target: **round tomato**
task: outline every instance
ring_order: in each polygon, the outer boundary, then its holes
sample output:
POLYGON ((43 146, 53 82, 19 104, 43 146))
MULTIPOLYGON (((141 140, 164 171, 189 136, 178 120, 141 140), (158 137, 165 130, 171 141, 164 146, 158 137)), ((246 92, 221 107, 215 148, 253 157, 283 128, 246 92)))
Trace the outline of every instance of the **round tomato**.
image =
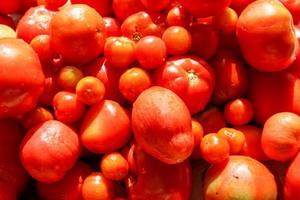
POLYGON ((244 125, 251 121, 251 120, 253 116, 254 112, 252 104, 249 100, 241 98, 237 99, 227 103, 225 106, 224 110, 224 114, 226 121, 233 125, 244 125))
POLYGON ((66 90, 75 90, 77 84, 83 77, 84 76, 81 70, 73 66, 64 66, 60 71, 58 75, 58 82, 61 87, 66 90))
POLYGON ((74 4, 84 4, 88 5, 93 8, 102 16, 111 16, 112 12, 112 1, 110 0, 71 0, 71 3, 74 4))
POLYGON ((119 22, 114 18, 108 17, 104 17, 103 19, 105 27, 106 32, 106 36, 108 37, 115 36, 119 36, 121 35, 120 26, 119 22))
POLYGON ((50 46, 50 36, 48 35, 40 34, 42 35, 38 35, 31 40, 30 44, 31 46, 38 55, 41 62, 42 63, 46 65, 49 64, 53 64, 51 63, 55 62, 55 53, 51 47, 50 46))
POLYGON ((143 10, 144 8, 144 7, 140 0, 112 0, 112 2, 113 10, 116 16, 119 20, 123 21, 129 16, 133 14, 143 10))

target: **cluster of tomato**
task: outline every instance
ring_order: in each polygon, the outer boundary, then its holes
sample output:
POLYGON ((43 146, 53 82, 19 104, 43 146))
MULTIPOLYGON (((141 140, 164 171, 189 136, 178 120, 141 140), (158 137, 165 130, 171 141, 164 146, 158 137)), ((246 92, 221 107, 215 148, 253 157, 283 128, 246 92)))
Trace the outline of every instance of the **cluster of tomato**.
POLYGON ((211 200, 298 200, 300 193, 300 98, 300 0, 85 0, 0 0, 0 200, 26 199, 61 200, 211 200))

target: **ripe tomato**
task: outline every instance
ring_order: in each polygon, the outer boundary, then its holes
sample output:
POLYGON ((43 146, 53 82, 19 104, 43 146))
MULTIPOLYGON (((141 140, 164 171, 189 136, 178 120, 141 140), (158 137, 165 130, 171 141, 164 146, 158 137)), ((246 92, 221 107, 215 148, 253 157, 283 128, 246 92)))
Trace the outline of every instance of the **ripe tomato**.
POLYGON ((0 42, 0 118, 7 117, 11 117, 19 115, 29 111, 34 108, 43 90, 44 84, 44 75, 37 55, 28 44, 23 41, 19 39, 1 39, 0 42))
POLYGON ((53 114, 47 109, 39 106, 28 112, 24 115, 23 116, 21 122, 22 120, 22 124, 25 129, 28 130, 33 127, 41 123, 45 122, 49 120, 53 120, 54 119, 53 114))
POLYGON ((40 198, 44 200, 55 200, 53 199, 60 200, 79 200, 83 198, 82 195, 82 186, 85 179, 92 171, 92 168, 84 163, 80 161, 76 163, 72 169, 70 169, 60 181, 53 183, 47 183, 37 182, 36 187, 40 198))
POLYGON ((300 158, 300 153, 298 153, 298 154, 294 160, 291 163, 286 173, 284 185, 284 199, 287 200, 293 200, 298 195, 300 187, 300 182, 298 174, 299 174, 300 158))
POLYGON ((242 149, 244 145, 245 141, 245 137, 244 133, 238 130, 231 128, 223 128, 219 130, 217 134, 222 137, 226 139, 228 142, 230 146, 230 153, 231 155, 238 154, 242 149))
POLYGON ((58 82, 61 87, 66 90, 75 90, 76 86, 80 79, 82 79, 84 75, 83 74, 80 69, 77 68, 73 66, 64 66, 60 71, 58 77, 58 82))
POLYGON ((71 0, 71 3, 74 4, 85 4, 95 9, 100 15, 104 17, 113 15, 112 14, 112 0, 71 0))
POLYGON ((80 142, 78 137, 76 133, 70 128, 61 122, 54 120, 50 120, 36 126, 28 131, 23 140, 20 147, 20 159, 24 167, 31 176, 35 179, 41 182, 48 183, 55 182, 61 180, 67 171, 72 168, 80 154, 80 142), (43 156, 40 155, 42 151, 43 156))
POLYGON ((50 46, 50 37, 51 36, 42 34, 43 35, 38 35, 31 40, 30 45, 33 49, 38 55, 41 62, 42 63, 46 65, 51 64, 54 62, 55 57, 55 53, 51 47, 50 46))
POLYGON ((187 11, 181 6, 179 5, 180 6, 175 6, 168 11, 166 18, 166 23, 170 26, 177 26, 188 27, 190 25, 191 21, 191 17, 187 11))
POLYGON ((237 99, 227 103, 225 106, 224 111, 224 115, 227 122, 233 125, 237 125, 236 126, 240 125, 244 125, 251 121, 251 120, 253 116, 254 112, 252 104, 249 100, 242 98, 238 98, 240 99, 237 99))
POLYGON ((213 71, 207 62, 198 57, 186 56, 182 57, 174 57, 168 60, 164 65, 157 69, 154 73, 154 81, 156 85, 159 85, 169 89, 176 93, 185 103, 189 109, 192 115, 204 109, 210 98, 212 94, 215 80, 213 71))
POLYGON ((87 63, 98 57, 103 51, 106 36, 105 35, 105 27, 104 22, 101 16, 92 8, 86 5, 82 4, 77 4, 73 5, 69 5, 63 8, 55 15, 51 21, 50 26, 51 31, 50 34, 50 40, 51 46, 57 53, 61 55, 64 61, 71 64, 82 64, 87 63))
POLYGON ((11 14, 19 10, 21 5, 21 0, 9 0, 11 1, 4 0, 0 0, 0 13, 3 14, 11 14))
POLYGON ((121 35, 120 26, 119 22, 114 18, 108 17, 103 17, 103 19, 105 27, 106 36, 108 37, 115 36, 119 36, 121 35))
POLYGON ((167 7, 171 0, 141 0, 141 1, 146 8, 147 9, 150 11, 158 11, 156 12, 163 10, 167 7))
POLYGON ((192 119, 192 132, 194 136, 194 148, 192 153, 190 157, 190 159, 198 159, 202 158, 202 157, 199 146, 201 141, 204 134, 203 128, 201 124, 195 119, 192 119))
POLYGON ((46 8, 53 10, 57 10, 62 6, 67 3, 68 0, 37 0, 38 5, 45 5, 46 8))
POLYGON ((213 17, 212 24, 212 25, 222 33, 225 34, 230 34, 235 33, 238 16, 236 12, 232 9, 228 7, 221 13, 213 17))
POLYGON ((15 29, 15 24, 12 18, 7 15, 4 15, 0 14, 0 24, 6 25, 12 28, 13 29, 15 29))
POLYGON ((114 13, 119 20, 123 21, 129 16, 140 11, 144 10, 144 7, 140 0, 112 0, 112 5, 114 13))
POLYGON ((130 139, 131 133, 130 119, 126 110, 116 102, 109 100, 104 100, 90 108, 85 116, 84 120, 81 127, 81 141, 86 148, 90 151, 97 153, 106 153, 117 150, 123 146, 130 139))

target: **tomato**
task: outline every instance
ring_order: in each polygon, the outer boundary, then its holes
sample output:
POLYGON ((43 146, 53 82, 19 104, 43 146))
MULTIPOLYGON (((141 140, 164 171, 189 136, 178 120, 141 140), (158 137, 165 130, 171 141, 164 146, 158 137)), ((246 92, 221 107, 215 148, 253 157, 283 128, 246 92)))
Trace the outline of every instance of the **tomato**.
POLYGON ((235 32, 238 16, 236 12, 232 9, 230 8, 226 8, 223 12, 215 16, 214 17, 212 21, 213 26, 221 32, 225 34, 230 34, 235 32))
POLYGON ((120 26, 119 22, 115 19, 110 17, 103 17, 103 19, 105 27, 106 36, 108 37, 115 36, 119 36, 121 35, 120 26))
POLYGON ((211 58, 216 52, 218 48, 219 42, 219 38, 218 33, 211 25, 203 24, 196 24, 191 26, 189 30, 191 34, 192 38, 192 40, 191 53, 192 53, 202 58, 207 60, 211 58))
POLYGON ((112 199, 114 195, 113 186, 112 182, 103 176, 104 175, 98 172, 93 172, 85 179, 82 188, 82 193, 83 199, 88 200, 110 200, 112 199))
POLYGON ((55 53, 51 47, 50 46, 50 37, 51 36, 42 34, 43 35, 38 35, 31 40, 30 45, 33 49, 38 55, 41 62, 42 63, 49 64, 54 62, 55 57, 55 53))
POLYGON ((294 160, 291 163, 286 173, 284 185, 284 199, 287 200, 291 200, 295 199, 295 196, 297 196, 299 191, 300 186, 300 182, 298 174, 299 174, 300 156, 300 154, 298 153, 294 160))
POLYGON ((230 155, 239 154, 243 147, 245 142, 245 137, 244 133, 238 130, 231 128, 223 128, 219 130, 217 134, 222 137, 226 139, 228 142, 230 146, 230 155))
POLYGON ((143 10, 144 8, 144 7, 140 0, 112 0, 112 5, 114 13, 119 20, 123 21, 129 16, 133 14, 143 10))
POLYGON ((28 10, 22 17, 18 23, 16 28, 17 34, 18 37, 23 39, 24 40, 28 43, 30 43, 32 39, 38 35, 45 34, 49 34, 50 32, 50 22, 55 14, 55 12, 49 10, 43 6, 36 6, 38 7, 33 7, 28 10))
POLYGON ((4 15, 0 14, 0 24, 6 25, 14 29, 15 29, 15 24, 13 20, 10 16, 6 15, 4 15))
POLYGON ((251 3, 255 0, 231 0, 231 2, 230 7, 234 9, 238 14, 239 16, 243 10, 251 3))
POLYGON ((109 100, 104 100, 90 108, 85 116, 84 120, 81 127, 81 141, 84 146, 89 150, 95 153, 106 153, 117 150, 123 146, 130 138, 131 134, 131 130, 130 121, 127 111, 116 102, 109 100))
POLYGON ((38 5, 45 5, 46 8, 53 10, 57 10, 62 6, 67 3, 67 0, 37 0, 38 5))
POLYGON ((103 100, 105 93, 105 88, 104 84, 100 80, 95 77, 89 76, 87 76, 80 80, 76 86, 76 93, 78 100, 88 105, 93 105, 100 102, 102 100, 103 100))
POLYGON ((190 157, 190 159, 198 159, 202 158, 202 157, 199 146, 201 141, 204 134, 203 128, 201 124, 195 119, 192 119, 192 132, 194 136, 194 148, 192 153, 190 157))
POLYGON ((158 160, 143 152, 139 146, 136 146, 134 149, 135 160, 137 168, 137 172, 136 176, 133 175, 128 177, 127 183, 128 193, 128 198, 133 200, 164 199, 173 199, 188 200, 190 196, 191 190, 191 172, 190 165, 188 160, 178 164, 172 165, 167 164, 158 160))
POLYGON ((78 137, 76 133, 70 128, 61 122, 54 120, 50 120, 36 126, 28 131, 23 140, 20 147, 20 159, 24 167, 29 174, 35 179, 41 182, 48 183, 55 182, 61 180, 67 171, 72 168, 80 154, 80 142, 78 137))
POLYGON ((7 117, 11 117, 19 115, 29 111, 34 108, 43 90, 44 82, 44 75, 38 57, 29 45, 23 41, 19 39, 1 39, 0 42, 0 118, 7 117))
POLYGON ((142 68, 147 69, 155 69, 159 67, 165 62, 167 55, 167 50, 166 46, 164 42, 161 38, 154 36, 146 36, 137 42, 136 49, 136 57, 142 68))
POLYGON ((146 71, 142 69, 137 67, 133 67, 125 71, 121 76, 119 82, 119 89, 123 96, 128 100, 132 102, 134 102, 139 95, 145 90, 151 87, 152 85, 152 81, 149 73, 146 71))
POLYGON ((294 24, 296 24, 300 22, 300 1, 298 0, 280 0, 280 1, 289 11, 292 15, 293 16, 293 20, 294 24))
POLYGON ((119 153, 117 152, 113 152, 105 155, 103 157, 100 163, 100 167, 102 172, 105 177, 111 180, 116 180, 116 181, 124 179, 127 176, 129 168, 127 160, 119 153))
POLYGON ((77 121, 83 116, 85 109, 85 107, 83 103, 79 101, 75 93, 64 91, 60 91, 54 96, 53 101, 53 105, 55 117, 58 120, 65 123, 72 123, 77 121))
POLYGON ((173 164, 182 162, 191 155, 194 145, 194 137, 191 131, 191 117, 187 107, 181 99, 174 93, 172 91, 162 87, 154 86, 143 91, 134 102, 132 110, 132 125, 135 138, 137 142, 145 152, 166 163, 173 164))
POLYGON ((276 200, 277 194, 277 188, 275 180, 273 175, 267 168, 267 167, 258 161, 249 157, 243 156, 230 156, 229 161, 225 162, 215 165, 208 169, 205 176, 204 187, 204 196, 205 200, 213 200, 236 199, 261 200, 276 200))
POLYGON ((53 115, 48 109, 38 106, 32 110, 24 115, 23 116, 21 122, 22 120, 22 124, 25 129, 28 130, 33 127, 41 123, 45 122, 49 120, 53 120, 54 119, 53 115))
POLYGON ((159 85, 169 89, 176 93, 185 103, 189 109, 192 114, 194 114, 204 109, 210 98, 212 94, 214 87, 215 78, 212 69, 207 62, 198 57, 188 56, 181 57, 174 57, 168 60, 164 65, 157 69, 154 73, 154 81, 156 85, 159 85))
POLYGON ((179 5, 180 6, 175 6, 168 11, 166 18, 166 23, 170 26, 177 26, 188 27, 190 25, 191 19, 189 18, 191 18, 189 14, 183 7, 179 5))
POLYGON ((254 112, 253 107, 250 101, 246 99, 242 98, 238 98, 240 99, 237 99, 227 103, 225 106, 224 110, 224 114, 226 121, 233 125, 244 125, 248 123, 252 119, 254 112))
POLYGON ((165 9, 168 5, 170 1, 171 0, 141 0, 141 1, 146 8, 147 9, 151 11, 160 11, 165 9))
POLYGON ((40 198, 46 200, 53 200, 57 199, 64 200, 81 200, 82 198, 82 186, 85 179, 92 171, 92 168, 84 163, 80 161, 76 163, 72 169, 70 169, 60 181, 53 183, 47 183, 37 182, 36 187, 40 198))
POLYGON ((230 0, 217 0, 213 1, 203 0, 179 0, 186 9, 194 16, 198 18, 202 18, 211 16, 216 15, 223 11, 229 6, 230 2, 230 0))
POLYGON ((264 151, 268 157, 274 160, 283 161, 287 161, 292 159, 296 156, 299 151, 299 146, 300 124, 300 117, 294 113, 286 112, 282 112, 271 116, 265 123, 263 128, 261 144, 264 151))
POLYGON ((166 45, 168 54, 173 55, 182 55, 186 53, 190 50, 192 44, 192 40, 191 35, 188 30, 185 29, 185 28, 178 26, 171 26, 165 30, 162 36, 162 38, 166 45))
POLYGON ((262 129, 252 125, 246 125, 242 126, 235 127, 233 128, 240 131, 244 134, 245 138, 245 142, 240 153, 242 155, 248 156, 260 161, 264 161, 269 159, 264 152, 261 145, 262 135, 262 129))
POLYGON ((92 8, 86 5, 82 4, 77 4, 73 5, 69 5, 63 8, 55 15, 51 21, 50 26, 50 42, 52 47, 57 53, 61 55, 64 61, 71 64, 82 64, 87 63, 98 57, 103 51, 106 36, 105 35, 105 27, 104 22, 101 16, 92 8))
POLYGON ((104 17, 113 15, 112 14, 112 0, 71 0, 71 3, 74 4, 85 4, 95 9, 100 15, 104 17))
POLYGON ((134 41, 138 41, 143 37, 151 35, 152 36, 156 36, 160 37, 161 36, 163 31, 162 27, 159 26, 154 23, 151 17, 148 13, 142 11, 131 15, 124 20, 121 26, 121 29, 122 35, 131 39, 134 41))
POLYGON ((10 27, 9 26, 0 24, 0 39, 5 38, 16 38, 16 32, 10 27))
POLYGON ((19 10, 21 5, 21 0, 14 0, 8 1, 4 0, 0 0, 0 13, 3 14, 10 14, 15 12, 19 10))
POLYGON ((73 66, 64 66, 60 71, 58 77, 58 82, 61 87, 66 90, 74 90, 76 86, 79 81, 79 80, 83 78, 83 74, 80 69, 77 68, 73 66))
POLYGON ((244 9, 237 22, 237 35, 241 48, 244 57, 251 66, 261 71, 270 72, 280 71, 288 67, 295 59, 298 47, 298 42, 296 38, 293 26, 292 17, 288 10, 278 1, 272 0, 258 0, 250 4, 244 9))
POLYGON ((130 64, 134 62, 136 58, 135 53, 135 49, 136 47, 135 42, 125 37, 111 37, 106 40, 104 48, 104 55, 107 60, 107 63, 112 67, 124 69, 128 68, 130 64))

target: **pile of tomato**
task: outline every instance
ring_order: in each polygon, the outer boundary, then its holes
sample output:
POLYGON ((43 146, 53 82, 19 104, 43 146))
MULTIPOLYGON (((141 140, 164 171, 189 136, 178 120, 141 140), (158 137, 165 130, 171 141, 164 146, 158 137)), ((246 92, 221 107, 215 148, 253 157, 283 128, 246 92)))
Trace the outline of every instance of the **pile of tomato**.
POLYGON ((0 0, 0 200, 220 200, 298 200, 300 196, 300 0, 64 0, 0 0))

